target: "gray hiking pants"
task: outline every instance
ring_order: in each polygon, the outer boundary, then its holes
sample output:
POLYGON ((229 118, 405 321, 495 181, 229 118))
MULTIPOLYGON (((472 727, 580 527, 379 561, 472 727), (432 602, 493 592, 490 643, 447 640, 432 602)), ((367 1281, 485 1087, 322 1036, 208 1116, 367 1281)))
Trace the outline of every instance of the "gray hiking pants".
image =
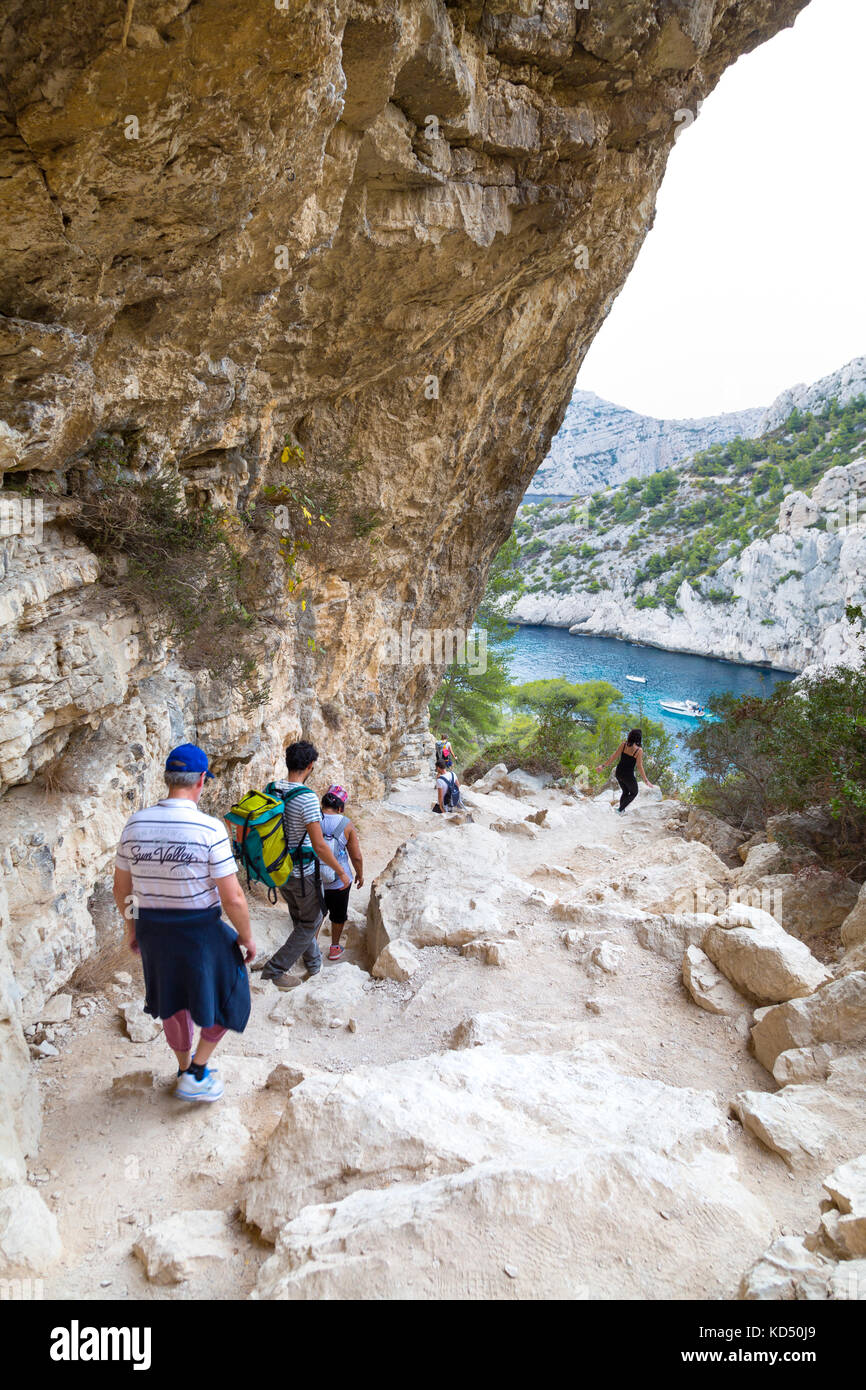
POLYGON ((288 905, 293 929, 284 943, 270 958, 262 973, 264 978, 273 978, 291 969, 301 955, 309 970, 313 971, 321 966, 321 955, 316 938, 318 930, 324 919, 320 896, 313 874, 307 872, 303 879, 292 877, 279 890, 288 905))

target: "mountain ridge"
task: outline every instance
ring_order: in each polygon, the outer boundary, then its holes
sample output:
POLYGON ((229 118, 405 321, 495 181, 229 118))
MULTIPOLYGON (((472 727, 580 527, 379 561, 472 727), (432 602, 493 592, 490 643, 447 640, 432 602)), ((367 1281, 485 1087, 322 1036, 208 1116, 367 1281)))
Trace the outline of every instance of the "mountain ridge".
POLYGON ((670 467, 684 466, 694 455, 716 444, 725 444, 736 438, 753 439, 780 426, 794 409, 814 411, 835 397, 843 406, 866 389, 866 356, 860 356, 813 383, 798 383, 782 391, 769 406, 694 418, 670 419, 647 416, 607 400, 590 391, 575 391, 549 453, 535 475, 526 494, 528 499, 542 495, 573 496, 623 482, 630 477, 642 478, 670 467))

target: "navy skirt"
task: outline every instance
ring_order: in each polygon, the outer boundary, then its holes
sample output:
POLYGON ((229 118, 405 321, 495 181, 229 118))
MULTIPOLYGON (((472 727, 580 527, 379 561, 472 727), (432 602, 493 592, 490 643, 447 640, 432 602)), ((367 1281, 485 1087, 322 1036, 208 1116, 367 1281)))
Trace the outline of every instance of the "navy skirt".
POLYGON ((165 1020, 181 1010, 188 1010, 195 1024, 201 1027, 220 1026, 239 1033, 245 1029, 252 1009, 248 973, 236 933, 221 917, 219 907, 197 910, 170 910, 140 909, 136 922, 136 935, 141 954, 146 992, 144 1012, 165 1020))

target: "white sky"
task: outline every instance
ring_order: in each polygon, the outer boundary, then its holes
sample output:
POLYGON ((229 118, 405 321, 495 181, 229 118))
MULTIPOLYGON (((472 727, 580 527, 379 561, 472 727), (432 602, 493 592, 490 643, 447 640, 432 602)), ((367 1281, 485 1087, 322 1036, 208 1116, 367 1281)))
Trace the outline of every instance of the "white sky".
POLYGON ((794 24, 729 68, 693 123, 677 140, 658 199, 656 219, 631 275, 585 359, 576 386, 643 413, 660 417, 700 416, 769 403, 785 387, 818 379, 866 350, 866 0, 812 0, 794 24))

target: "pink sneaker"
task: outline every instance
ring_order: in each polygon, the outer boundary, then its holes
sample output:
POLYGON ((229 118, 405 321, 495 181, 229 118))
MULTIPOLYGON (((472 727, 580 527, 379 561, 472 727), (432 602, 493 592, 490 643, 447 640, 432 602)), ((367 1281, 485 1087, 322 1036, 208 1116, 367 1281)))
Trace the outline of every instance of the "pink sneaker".
POLYGON ((338 961, 344 956, 344 948, 340 945, 332 945, 329 950, 328 955, 328 961, 338 961))

